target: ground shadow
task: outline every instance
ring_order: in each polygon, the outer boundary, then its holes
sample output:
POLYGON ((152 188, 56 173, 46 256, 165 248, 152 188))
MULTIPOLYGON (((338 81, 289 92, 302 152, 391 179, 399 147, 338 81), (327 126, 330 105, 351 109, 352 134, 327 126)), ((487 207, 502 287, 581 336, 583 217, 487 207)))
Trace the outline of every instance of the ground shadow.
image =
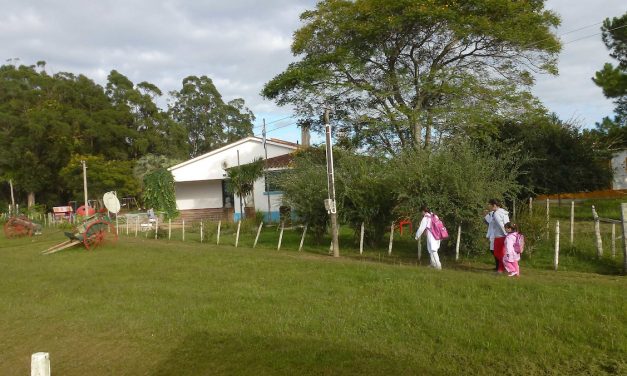
POLYGON ((428 368, 420 369, 410 366, 410 361, 401 357, 395 358, 358 348, 352 348, 318 340, 253 336, 203 332, 197 332, 186 337, 151 374, 159 376, 172 375, 350 375, 359 374, 404 375, 429 374, 428 368))

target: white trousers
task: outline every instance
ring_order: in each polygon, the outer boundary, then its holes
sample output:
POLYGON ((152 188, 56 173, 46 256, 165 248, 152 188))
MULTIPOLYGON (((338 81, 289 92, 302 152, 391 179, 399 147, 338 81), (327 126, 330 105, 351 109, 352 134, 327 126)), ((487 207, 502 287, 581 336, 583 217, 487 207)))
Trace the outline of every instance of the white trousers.
POLYGON ((430 256, 430 265, 434 268, 441 270, 442 268, 437 250, 435 251, 431 251, 429 252, 430 256))

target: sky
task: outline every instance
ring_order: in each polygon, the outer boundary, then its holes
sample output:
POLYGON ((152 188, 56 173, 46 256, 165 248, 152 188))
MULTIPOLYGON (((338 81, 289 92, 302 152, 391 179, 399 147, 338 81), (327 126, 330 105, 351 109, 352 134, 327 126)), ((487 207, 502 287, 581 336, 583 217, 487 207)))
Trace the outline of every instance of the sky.
MULTIPOLYGON (((225 99, 243 98, 256 117, 254 132, 260 135, 262 119, 268 122, 269 136, 296 142, 300 136, 292 118, 280 120, 291 115, 290 109, 278 107, 274 102, 266 100, 259 95, 264 84, 281 72, 296 59, 290 51, 293 32, 301 26, 299 16, 304 10, 315 8, 316 0, 207 0, 203 1, 185 0, 103 0, 95 1, 73 0, 0 0, 0 63, 31 64, 44 60, 49 73, 64 71, 88 76, 103 86, 109 72, 115 69, 136 83, 147 81, 156 85, 165 93, 180 89, 182 80, 189 75, 209 76, 225 99)), ((562 25, 555 31, 564 43, 559 62, 559 76, 537 76, 533 93, 540 98, 547 108, 564 120, 574 120, 584 126, 591 126, 605 116, 611 116, 614 106, 591 80, 595 72, 611 59, 598 34, 603 18, 621 16, 627 9, 627 3, 622 0, 548 0, 545 6, 561 15, 562 25)), ((166 109, 166 99, 160 99, 159 105, 166 109)), ((314 142, 323 138, 314 136, 314 142)))

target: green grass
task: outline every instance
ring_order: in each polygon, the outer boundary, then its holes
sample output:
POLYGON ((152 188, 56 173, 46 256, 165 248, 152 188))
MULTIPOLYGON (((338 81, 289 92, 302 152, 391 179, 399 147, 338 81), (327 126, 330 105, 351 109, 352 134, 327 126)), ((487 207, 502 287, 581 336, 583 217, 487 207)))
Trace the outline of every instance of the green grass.
MULTIPOLYGON (((446 256, 445 270, 439 272, 410 263, 410 248, 405 258, 401 248, 396 259, 373 249, 362 259, 349 247, 340 260, 323 255, 325 247, 315 247, 297 253, 298 232, 285 233, 284 250, 275 251, 278 234, 268 230, 257 250, 249 248, 251 237, 243 238, 238 249, 229 244, 234 238, 224 237, 225 246, 217 246, 188 239, 167 241, 122 236, 117 244, 89 252, 78 248, 43 257, 38 252, 63 239, 61 234, 49 229, 41 238, 10 240, 0 237, 0 337, 0 369, 3 375, 27 375, 32 352, 49 351, 54 375, 189 375, 222 374, 236 375, 351 374, 379 375, 454 374, 626 374, 627 368, 626 277, 564 271, 556 273, 523 261, 521 279, 498 277, 489 272, 489 257, 455 264, 446 256), (396 265, 374 262, 377 258, 396 265)), ((543 251, 539 248, 531 259, 541 259, 543 251)))

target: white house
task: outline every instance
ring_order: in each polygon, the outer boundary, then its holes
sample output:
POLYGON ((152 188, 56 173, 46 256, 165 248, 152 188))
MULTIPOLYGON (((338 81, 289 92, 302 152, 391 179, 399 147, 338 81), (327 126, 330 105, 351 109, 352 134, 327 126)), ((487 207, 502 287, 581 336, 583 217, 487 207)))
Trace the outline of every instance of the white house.
POLYGON ((614 190, 627 189, 627 149, 622 151, 614 154, 611 160, 611 166, 613 173, 612 189, 614 190))
MULTIPOLYGON (((177 208, 184 219, 238 220, 242 217, 239 202, 240 198, 227 193, 225 181, 229 178, 225 168, 246 164, 260 157, 265 159, 265 153, 262 139, 257 137, 248 137, 169 168, 174 178, 175 184, 177 208)), ((281 193, 270 188, 267 193, 265 186, 265 178, 255 181, 253 194, 245 200, 248 208, 246 212, 253 213, 256 209, 269 214, 273 220, 278 220, 282 197, 281 193)), ((297 144, 275 139, 267 139, 266 144, 268 162, 274 161, 269 170, 275 170, 281 167, 276 164, 298 148, 297 144)))

